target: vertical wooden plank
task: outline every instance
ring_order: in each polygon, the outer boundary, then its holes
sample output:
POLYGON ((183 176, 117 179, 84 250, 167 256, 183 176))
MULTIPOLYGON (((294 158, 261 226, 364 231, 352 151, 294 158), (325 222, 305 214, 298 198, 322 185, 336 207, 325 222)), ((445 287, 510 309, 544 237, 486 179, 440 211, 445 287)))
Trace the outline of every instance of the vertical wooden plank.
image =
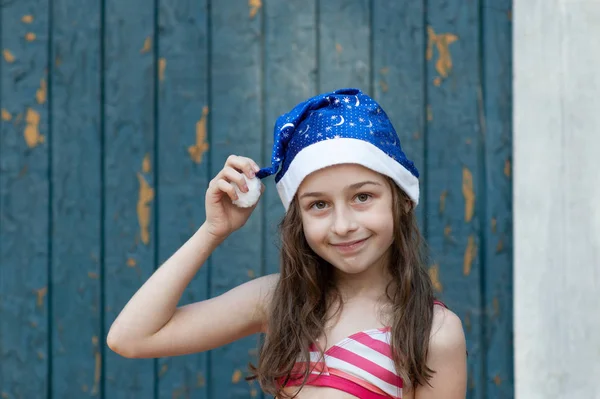
MULTIPOLYGON (((159 81, 157 149, 158 153, 157 173, 160 190, 157 194, 158 218, 158 263, 162 263, 190 237, 204 220, 204 191, 208 184, 208 167, 209 147, 207 135, 207 121, 209 112, 207 81, 208 77, 207 16, 206 1, 179 0, 159 2, 159 81)), ((179 397, 207 397, 207 353, 159 359, 159 398, 168 399, 179 397)), ((182 296, 182 304, 206 299, 208 286, 208 267, 204 266, 182 296)))
POLYGON ((52 73, 50 79, 52 110, 52 203, 53 236, 52 267, 52 300, 53 318, 51 327, 52 339, 52 396, 58 398, 90 396, 99 397, 101 393, 101 347, 105 341, 101 329, 100 289, 101 257, 101 179, 100 82, 100 4, 93 0, 54 0, 52 8, 52 73))
MULTIPOLYGON (((155 262, 154 255, 155 238, 153 211, 155 205, 154 162, 154 53, 153 48, 154 26, 154 8, 143 0, 129 1, 105 0, 105 57, 104 61, 105 119, 104 143, 105 193, 103 200, 105 204, 105 281, 105 327, 107 331, 121 309, 153 271, 155 262)), ((108 349, 106 353, 105 374, 105 398, 154 398, 154 361, 150 359, 126 360, 108 349)))
MULTIPOLYGON (((316 94, 317 45, 316 40, 316 0, 306 2, 266 2, 265 7, 265 106, 264 155, 261 166, 270 164, 273 144, 273 127, 276 120, 282 113, 288 112, 297 104, 316 94), (290 56, 291 51, 295 56, 290 56)), ((275 187, 274 178, 269 178, 264 183, 267 187, 261 204, 265 213, 265 250, 266 274, 279 272, 279 238, 278 225, 285 211, 275 187)))
POLYGON ((367 93, 371 91, 370 64, 371 32, 370 27, 371 15, 370 0, 329 0, 327 1, 319 1, 318 17, 319 21, 319 85, 318 90, 322 92, 334 90, 346 87, 356 87, 367 93))
POLYGON ((48 60, 49 0, 2 2, 0 24, 2 44, 0 59, 2 65, 0 100, 2 104, 0 123, 0 312, 0 396, 10 398, 46 398, 49 385, 48 315, 49 219, 49 143, 51 136, 48 126, 47 75, 48 60))
POLYGON ((435 264, 439 271, 439 283, 443 288, 441 297, 464 322, 468 352, 468 398, 485 398, 484 350, 482 339, 482 260, 480 254, 482 243, 481 236, 482 212, 485 208, 485 197, 482 182, 482 135, 478 110, 482 106, 479 95, 481 88, 479 77, 479 33, 478 2, 428 0, 427 5, 427 108, 428 128, 426 142, 426 223, 429 243, 435 264))
MULTIPOLYGON (((373 70, 373 98, 380 103, 392 122, 400 138, 403 149, 409 158, 414 162, 420 173, 421 190, 424 191, 425 174, 424 153, 424 94, 423 90, 425 61, 423 57, 424 35, 424 1, 413 1, 409 2, 373 2, 372 32, 373 38, 372 60, 373 70)), ((424 227, 423 219, 425 206, 418 206, 417 213, 421 228, 424 227)))
MULTIPOLYGON (((229 154, 245 155, 259 162, 262 156, 262 116, 263 100, 261 90, 262 72, 262 50, 261 35, 262 11, 261 3, 252 1, 247 3, 231 0, 212 2, 211 19, 211 85, 212 110, 209 115, 211 130, 211 175, 216 174, 223 166, 229 154)), ((261 272, 262 258, 262 220, 260 212, 254 212, 245 226, 227 239, 212 255, 210 295, 214 297, 256 276, 261 272)), ((210 397, 221 398, 245 398, 258 396, 259 390, 255 383, 249 384, 244 380, 249 362, 256 359, 255 354, 257 342, 257 337, 249 337, 213 351, 210 360, 211 368, 210 397)))
POLYGON ((485 132, 486 208, 485 219, 481 221, 486 232, 484 267, 485 283, 484 304, 485 308, 486 392, 488 398, 508 398, 514 395, 513 356, 512 249, 513 238, 512 229, 512 1, 508 0, 495 1, 483 0, 482 14, 483 76, 483 99, 485 119, 485 132))

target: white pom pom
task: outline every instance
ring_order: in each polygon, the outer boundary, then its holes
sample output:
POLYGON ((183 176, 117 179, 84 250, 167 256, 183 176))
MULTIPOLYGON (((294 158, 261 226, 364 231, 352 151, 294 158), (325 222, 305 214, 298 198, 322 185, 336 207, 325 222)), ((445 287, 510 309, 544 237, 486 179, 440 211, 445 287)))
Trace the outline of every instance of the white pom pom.
POLYGON ((232 184, 239 198, 233 202, 236 206, 244 208, 251 207, 257 202, 260 196, 261 192, 261 183, 259 178, 255 178, 249 179, 244 173, 243 175, 249 190, 248 192, 242 192, 234 181, 232 184))

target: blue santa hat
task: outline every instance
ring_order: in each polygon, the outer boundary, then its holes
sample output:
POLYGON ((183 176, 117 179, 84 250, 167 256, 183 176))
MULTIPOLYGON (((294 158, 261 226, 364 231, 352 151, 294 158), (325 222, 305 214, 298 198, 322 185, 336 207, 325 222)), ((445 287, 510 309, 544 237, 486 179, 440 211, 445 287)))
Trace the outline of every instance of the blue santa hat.
POLYGON ((288 113, 282 115, 277 119, 274 129, 274 142, 271 162, 271 166, 261 169, 256 175, 261 179, 276 173, 275 180, 277 189, 286 211, 304 178, 316 171, 326 167, 341 164, 358 164, 389 177, 407 194, 416 206, 419 199, 419 174, 412 161, 407 158, 403 151, 397 134, 388 117, 378 103, 358 89, 348 88, 315 96, 299 104, 288 113))

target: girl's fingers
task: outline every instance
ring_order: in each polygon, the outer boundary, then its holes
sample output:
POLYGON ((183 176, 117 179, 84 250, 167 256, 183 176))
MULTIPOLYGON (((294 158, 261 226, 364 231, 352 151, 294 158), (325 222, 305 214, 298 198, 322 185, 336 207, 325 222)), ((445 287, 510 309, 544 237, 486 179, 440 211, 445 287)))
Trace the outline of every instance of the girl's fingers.
POLYGON ((260 170, 259 166, 250 158, 233 155, 228 157, 226 162, 226 166, 230 166, 239 171, 243 172, 249 178, 255 178, 255 173, 260 170))
POLYGON ((227 194, 232 201, 237 200, 238 196, 234 188, 231 184, 226 181, 222 179, 218 179, 216 184, 218 189, 223 192, 227 194))
POLYGON ((248 188, 245 180, 242 174, 236 170, 231 167, 226 166, 222 171, 221 176, 224 179, 229 182, 235 182, 242 192, 247 192, 248 188))

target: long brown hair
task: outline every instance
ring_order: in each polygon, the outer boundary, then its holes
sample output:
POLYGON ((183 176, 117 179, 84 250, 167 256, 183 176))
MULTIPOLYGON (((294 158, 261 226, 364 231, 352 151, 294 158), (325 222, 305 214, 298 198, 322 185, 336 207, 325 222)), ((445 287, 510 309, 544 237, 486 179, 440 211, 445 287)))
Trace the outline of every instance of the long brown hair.
MULTIPOLYGON (((250 367, 254 374, 248 379, 257 379, 264 392, 278 397, 289 397, 282 392, 285 382, 291 378, 293 365, 300 359, 310 365, 309 345, 322 335, 329 316, 328 310, 331 306, 341 311, 342 301, 334 283, 332 266, 312 251, 305 239, 298 202, 294 200, 279 226, 281 235, 280 278, 272 296, 268 316, 267 333, 264 337, 260 350, 258 365, 250 367)), ((394 241, 391 248, 389 271, 392 278, 388 286, 387 297, 391 305, 391 342, 393 358, 398 374, 407 388, 427 383, 433 372, 426 364, 433 313, 433 290, 431 281, 425 267, 426 258, 423 241, 412 208, 407 210, 408 196, 388 178, 392 188, 394 228, 394 241)), ((310 369, 306 366, 303 371, 304 384, 309 377, 310 369)))

